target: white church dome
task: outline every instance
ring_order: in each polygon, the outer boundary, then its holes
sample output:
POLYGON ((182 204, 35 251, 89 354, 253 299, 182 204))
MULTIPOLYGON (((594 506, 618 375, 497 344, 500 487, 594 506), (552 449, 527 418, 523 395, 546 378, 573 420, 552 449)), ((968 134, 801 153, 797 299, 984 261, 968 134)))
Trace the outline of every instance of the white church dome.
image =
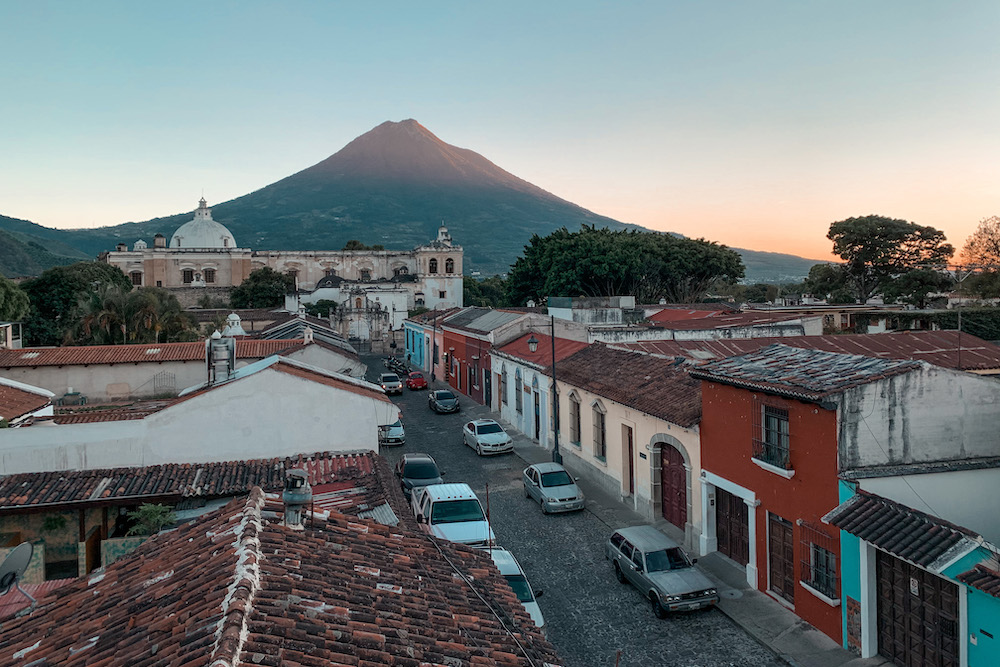
POLYGON ((213 220, 205 199, 201 197, 194 219, 184 224, 175 231, 170 240, 169 248, 173 249, 184 248, 236 248, 237 246, 234 238, 230 231, 223 225, 213 220))

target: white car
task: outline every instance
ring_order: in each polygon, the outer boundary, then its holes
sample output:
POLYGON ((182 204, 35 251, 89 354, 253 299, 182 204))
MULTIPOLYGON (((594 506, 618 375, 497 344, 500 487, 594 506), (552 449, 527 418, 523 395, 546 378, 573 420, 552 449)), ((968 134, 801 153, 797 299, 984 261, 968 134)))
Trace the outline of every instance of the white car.
POLYGON ((518 599, 538 628, 544 632, 544 619, 536 599, 542 595, 542 591, 534 592, 517 560, 507 549, 495 547, 488 550, 498 570, 512 588, 518 599))
POLYGON ((442 539, 475 547, 486 547, 495 543, 496 538, 488 522, 479 500, 468 484, 460 483, 436 484, 421 487, 413 491, 412 507, 417 522, 425 532, 442 539))
POLYGON ((379 433, 380 439, 380 444, 384 446, 396 446, 405 444, 405 430, 400 419, 397 419, 397 421, 390 425, 380 427, 379 433))
POLYGON ((512 452, 514 448, 512 438, 506 433, 501 425, 492 419, 481 419, 466 423, 463 429, 464 444, 475 449, 478 455, 512 452))

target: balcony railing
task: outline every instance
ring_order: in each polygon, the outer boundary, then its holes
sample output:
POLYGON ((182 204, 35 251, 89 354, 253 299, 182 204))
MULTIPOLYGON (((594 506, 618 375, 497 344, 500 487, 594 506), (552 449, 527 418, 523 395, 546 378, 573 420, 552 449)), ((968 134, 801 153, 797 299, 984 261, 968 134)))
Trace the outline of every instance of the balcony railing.
POLYGON ((783 442, 768 442, 764 440, 755 438, 753 441, 752 457, 756 459, 773 466, 786 470, 790 470, 790 451, 787 441, 783 442))

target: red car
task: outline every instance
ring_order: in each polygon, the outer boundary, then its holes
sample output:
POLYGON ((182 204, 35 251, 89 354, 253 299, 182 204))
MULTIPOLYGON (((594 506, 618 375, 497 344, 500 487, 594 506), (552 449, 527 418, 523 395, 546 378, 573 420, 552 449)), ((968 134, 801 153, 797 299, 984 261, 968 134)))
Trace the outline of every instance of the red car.
POLYGON ((428 389, 427 381, 420 372, 410 372, 406 380, 407 389, 414 390, 428 389))

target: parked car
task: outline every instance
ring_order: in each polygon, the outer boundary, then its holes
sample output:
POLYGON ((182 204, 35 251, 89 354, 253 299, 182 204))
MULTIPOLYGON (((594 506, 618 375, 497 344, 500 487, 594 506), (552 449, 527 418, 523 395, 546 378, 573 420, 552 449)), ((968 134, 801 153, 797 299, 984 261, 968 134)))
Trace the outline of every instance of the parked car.
POLYGON ((398 375, 394 373, 383 373, 380 377, 380 384, 386 394, 402 394, 402 383, 398 375))
POLYGON ((500 424, 491 419, 481 419, 466 423, 463 428, 463 443, 475 449, 478 455, 512 452, 514 448, 512 439, 504 430, 500 424))
POLYGON ((405 383, 407 388, 412 391, 427 389, 428 387, 427 382, 422 373, 414 371, 409 373, 405 383))
POLYGON ((542 595, 543 591, 533 591, 520 565, 512 553, 500 546, 488 549, 496 567, 511 587, 519 600, 537 627, 544 632, 544 619, 536 599, 542 595))
POLYGON ((400 446, 405 444, 405 431, 400 418, 392 424, 387 426, 380 427, 379 436, 380 445, 389 446, 400 446))
POLYGON ((605 557, 612 561, 615 575, 620 583, 632 583, 650 602, 656 618, 665 618, 668 612, 694 610, 712 606, 720 601, 717 590, 710 580, 701 572, 678 544, 651 526, 643 525, 620 529, 613 534, 606 544, 605 557))
POLYGON ((454 413, 460 411, 460 405, 456 396, 450 390, 437 390, 429 392, 428 401, 430 409, 437 413, 454 413))
POLYGON ((414 491, 412 506, 417 523, 427 532, 439 538, 476 547, 485 547, 495 543, 495 536, 485 516, 481 503, 468 484, 461 483, 425 485, 414 491))
POLYGON ((423 453, 408 453, 403 455, 395 467, 395 473, 400 483, 401 489, 407 500, 411 500, 414 491, 425 486, 443 483, 443 475, 435 461, 430 455, 423 453))
POLYGON ((563 467, 556 463, 538 463, 525 468, 522 475, 525 496, 539 502, 543 513, 567 512, 584 509, 585 503, 584 494, 575 481, 563 467))

